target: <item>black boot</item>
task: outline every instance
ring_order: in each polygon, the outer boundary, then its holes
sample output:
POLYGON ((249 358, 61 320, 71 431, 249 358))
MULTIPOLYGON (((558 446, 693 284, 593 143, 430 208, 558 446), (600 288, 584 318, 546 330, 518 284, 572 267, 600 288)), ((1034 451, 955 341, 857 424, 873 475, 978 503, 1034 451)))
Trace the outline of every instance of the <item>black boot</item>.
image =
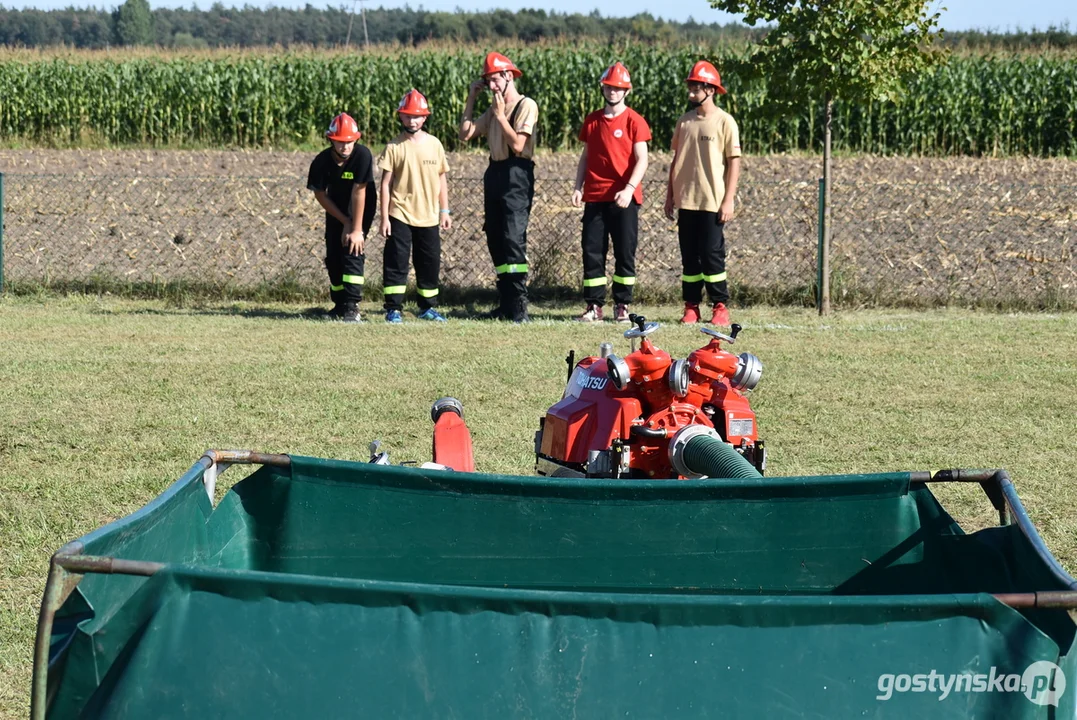
POLYGON ((345 303, 343 309, 342 320, 346 323, 358 324, 362 322, 360 314, 357 305, 354 303, 345 303))
POLYGON ((507 284, 500 275, 497 279, 498 305, 489 311, 485 316, 486 319, 501 321, 511 319, 513 315, 511 305, 511 301, 507 299, 507 284))
POLYGON ((361 323, 363 320, 359 313, 359 306, 356 306, 354 302, 346 302, 344 308, 344 316, 341 317, 341 320, 347 323, 361 323))
POLYGON ((528 302, 526 296, 516 297, 513 303, 513 307, 512 318, 513 322, 518 324, 531 322, 528 313, 528 302))

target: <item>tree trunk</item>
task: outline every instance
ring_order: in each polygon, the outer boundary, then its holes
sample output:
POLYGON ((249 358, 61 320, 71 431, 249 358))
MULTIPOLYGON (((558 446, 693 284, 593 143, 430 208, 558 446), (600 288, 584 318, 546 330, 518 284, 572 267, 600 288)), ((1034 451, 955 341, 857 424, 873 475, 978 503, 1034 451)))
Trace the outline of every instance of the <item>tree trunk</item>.
POLYGON ((825 96, 824 151, 824 180, 822 246, 820 261, 821 267, 821 280, 819 310, 819 315, 828 315, 830 311, 830 257, 831 235, 831 189, 832 183, 831 160, 831 126, 833 99, 828 91, 825 96))

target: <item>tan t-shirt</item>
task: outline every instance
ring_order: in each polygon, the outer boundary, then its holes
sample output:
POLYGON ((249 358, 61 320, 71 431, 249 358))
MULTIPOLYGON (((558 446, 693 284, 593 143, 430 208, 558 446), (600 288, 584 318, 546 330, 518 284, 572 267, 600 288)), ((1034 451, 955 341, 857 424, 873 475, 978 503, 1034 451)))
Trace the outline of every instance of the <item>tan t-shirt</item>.
MULTIPOLYGON (((517 133, 526 133, 528 137, 522 152, 517 155, 529 159, 533 157, 535 140, 534 131, 538 116, 537 104, 531 98, 522 97, 511 106, 506 106, 504 112, 506 118, 511 118, 516 106, 521 103, 519 111, 516 115, 513 127, 517 133)), ((500 122, 494 120, 491 106, 475 122, 475 134, 480 135, 486 135, 489 143, 491 160, 498 161, 508 159, 510 155, 509 145, 500 122)))
POLYGON ((741 157, 738 127, 732 115, 717 107, 715 112, 704 118, 699 117, 694 109, 683 115, 677 122, 672 142, 672 150, 677 154, 672 171, 673 198, 675 206, 680 209, 718 212, 725 195, 724 175, 726 158, 741 157))
POLYGON ((440 175, 449 169, 442 143, 434 136, 425 134, 421 141, 413 142, 407 133, 402 133, 387 145, 379 159, 378 166, 381 170, 392 172, 389 206, 389 215, 413 227, 430 227, 439 224, 439 201, 440 175))

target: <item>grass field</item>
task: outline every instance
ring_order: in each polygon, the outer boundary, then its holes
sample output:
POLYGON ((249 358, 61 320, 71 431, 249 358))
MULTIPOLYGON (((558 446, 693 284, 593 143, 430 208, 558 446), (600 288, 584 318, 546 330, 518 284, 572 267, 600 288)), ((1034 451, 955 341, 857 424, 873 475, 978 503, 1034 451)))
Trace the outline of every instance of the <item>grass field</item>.
MULTIPOLYGON (((539 416, 564 390, 567 350, 590 355, 604 339, 627 353, 618 325, 582 326, 565 321, 578 307, 538 307, 532 325, 520 326, 460 319, 436 328, 411 320, 398 328, 374 321, 358 327, 317 321, 306 306, 221 304, 190 307, 99 297, 43 295, 0 299, 0 717, 25 717, 29 693, 32 639, 49 556, 59 545, 141 506, 182 473, 207 447, 238 448, 365 460, 369 441, 381 438, 394 461, 430 459, 429 404, 440 395, 455 395, 466 408, 480 471, 527 474, 532 468, 532 438, 539 416)), ((734 311, 745 330, 734 349, 758 354, 766 368, 752 399, 770 454, 769 475, 997 467, 1008 469, 1046 542, 1072 573, 1077 569, 1077 485, 1073 482, 1077 395, 1077 314, 978 314, 966 312, 851 311, 822 320, 808 310, 760 307, 734 311)), ((969 529, 993 522, 991 507, 977 487, 938 487, 943 503, 969 529)), ((676 326, 677 307, 636 308, 664 324, 654 340, 675 357, 683 357, 705 340, 695 329, 676 326)), ((244 474, 237 468, 224 477, 233 482, 244 474)))

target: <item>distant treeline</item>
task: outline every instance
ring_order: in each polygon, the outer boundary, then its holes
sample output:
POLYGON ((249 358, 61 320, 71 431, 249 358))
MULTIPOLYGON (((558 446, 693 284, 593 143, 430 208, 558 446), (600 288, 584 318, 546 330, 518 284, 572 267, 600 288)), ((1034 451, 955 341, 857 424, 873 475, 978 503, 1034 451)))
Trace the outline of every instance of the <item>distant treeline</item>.
POLYGON ((234 10, 215 3, 210 9, 150 9, 144 0, 129 0, 114 12, 89 8, 45 11, 0 9, 0 45, 28 47, 66 46, 98 50, 116 45, 146 44, 187 48, 290 46, 336 47, 345 45, 351 24, 350 45, 362 45, 368 36, 370 44, 414 44, 430 40, 477 42, 501 38, 528 42, 570 38, 633 39, 646 41, 707 43, 747 41, 762 34, 747 25, 664 21, 645 13, 628 18, 604 18, 597 14, 566 14, 536 10, 448 13, 399 8, 368 9, 365 14, 366 36, 362 16, 346 7, 319 9, 308 4, 304 9, 246 7, 234 10), (121 28, 120 12, 147 12, 149 33, 133 37, 121 28))
MULTIPOLYGON (((103 9, 21 10, 0 8, 0 45, 34 48, 64 45, 77 48, 102 49, 118 45, 150 45, 185 48, 292 46, 334 47, 363 44, 367 36, 372 44, 415 44, 429 40, 473 43, 493 40, 534 41, 591 38, 606 42, 629 38, 642 42, 710 44, 740 43, 761 38, 767 30, 736 23, 675 22, 658 19, 647 13, 627 18, 602 17, 597 11, 589 14, 548 12, 541 10, 470 12, 429 12, 406 7, 368 9, 365 14, 366 36, 361 15, 352 15, 349 7, 321 9, 308 5, 303 9, 245 7, 237 10, 215 3, 210 9, 150 9, 146 0, 128 0, 111 12, 103 9)), ((1010 32, 980 31, 945 33, 944 42, 948 45, 976 50, 1023 50, 1049 48, 1077 49, 1077 35, 1064 26, 1010 32)))

